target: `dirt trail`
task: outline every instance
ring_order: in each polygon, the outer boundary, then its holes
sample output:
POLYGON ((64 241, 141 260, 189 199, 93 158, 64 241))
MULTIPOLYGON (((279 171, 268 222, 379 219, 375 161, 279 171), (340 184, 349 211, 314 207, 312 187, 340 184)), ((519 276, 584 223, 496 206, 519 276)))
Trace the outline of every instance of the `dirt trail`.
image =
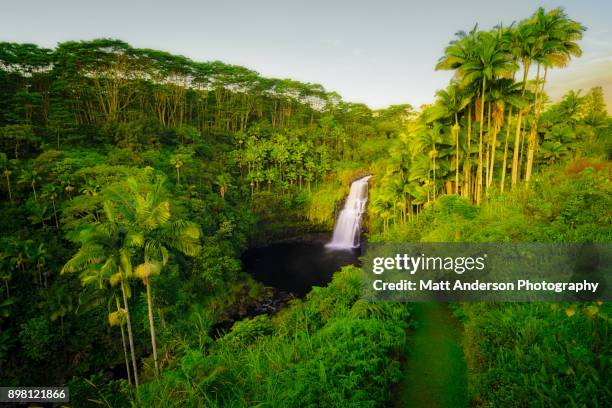
POLYGON ((410 334, 403 380, 398 384, 395 407, 427 408, 466 407, 468 403, 467 394, 467 372, 461 344, 461 333, 457 322, 453 317, 451 311, 445 303, 415 303, 414 315, 418 325, 410 334))

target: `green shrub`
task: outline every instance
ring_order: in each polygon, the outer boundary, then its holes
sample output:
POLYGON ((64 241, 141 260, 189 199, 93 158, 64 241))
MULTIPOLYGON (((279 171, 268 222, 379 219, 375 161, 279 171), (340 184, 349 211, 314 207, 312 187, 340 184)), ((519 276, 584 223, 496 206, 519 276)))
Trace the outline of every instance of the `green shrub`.
POLYGON ((399 358, 406 340, 405 333, 411 318, 409 304, 372 304, 359 299, 361 287, 360 272, 356 267, 347 267, 335 274, 333 281, 327 287, 314 289, 305 300, 296 300, 287 308, 273 317, 263 315, 237 322, 229 333, 215 342, 204 355, 200 350, 187 350, 173 366, 165 370, 159 381, 146 383, 139 388, 140 405, 150 407, 176 407, 191 406, 236 407, 252 406, 269 407, 363 407, 384 406, 390 399, 390 386, 400 378, 399 358))
POLYGON ((609 374, 612 370, 612 345, 609 340, 612 329, 609 304, 543 304, 507 304, 499 305, 477 304, 464 304, 459 308, 465 324, 464 347, 470 372, 468 377, 470 397, 475 405, 486 407, 518 407, 531 406, 540 407, 583 406, 604 407, 612 406, 612 378, 609 374))
POLYGON ((42 316, 29 319, 21 325, 19 336, 22 352, 29 358, 35 361, 43 361, 52 356, 54 352, 53 346, 56 342, 58 337, 55 330, 51 328, 51 323, 45 317, 42 316))
POLYGON ((219 341, 226 347, 233 349, 250 345, 260 337, 269 335, 274 331, 269 315, 260 315, 253 318, 248 318, 235 323, 229 333, 222 337, 219 341))

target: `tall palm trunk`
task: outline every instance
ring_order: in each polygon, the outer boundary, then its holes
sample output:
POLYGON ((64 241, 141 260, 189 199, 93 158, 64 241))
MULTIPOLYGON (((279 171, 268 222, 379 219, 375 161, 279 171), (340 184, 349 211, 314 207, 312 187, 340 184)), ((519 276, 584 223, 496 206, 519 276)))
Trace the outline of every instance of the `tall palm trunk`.
POLYGON ((522 86, 521 95, 524 96, 526 88, 526 86, 529 70, 530 70, 531 60, 527 59, 523 59, 523 65, 524 69, 523 76, 523 82, 522 86))
MULTIPOLYGON (((520 127, 520 119, 522 119, 522 114, 523 112, 521 108, 519 111, 519 119, 517 125, 517 136, 518 144, 515 139, 515 148, 517 149, 514 154, 513 159, 512 186, 513 186, 517 183, 520 176, 520 170, 522 166, 523 156, 523 145, 524 139, 522 136, 522 131, 523 130, 519 131, 520 127), (515 156, 516 158, 516 166, 515 163, 515 156), (515 172, 515 166, 516 168, 516 175, 515 172)), ((523 60, 523 65, 524 69, 522 85, 521 96, 525 95, 527 80, 531 64, 531 60, 527 58, 523 60)))
POLYGON ((470 167, 471 151, 471 137, 472 133, 471 118, 471 110, 472 104, 471 106, 471 102, 468 106, 468 116, 467 139, 467 147, 466 162, 464 166, 464 197, 470 198, 471 191, 470 184, 470 175, 471 171, 470 167))
POLYGON ((459 195, 459 140, 460 128, 458 120, 458 115, 459 114, 455 113, 455 128, 456 136, 455 134, 456 150, 456 158, 455 185, 455 194, 459 195))
POLYGON ((148 280, 145 282, 147 297, 148 315, 150 327, 150 331, 154 363, 156 378, 159 374, 158 359, 157 354, 156 339, 154 323, 152 302, 151 287, 150 283, 148 280))
MULTIPOLYGON (((124 353, 124 357, 127 375, 128 377, 128 382, 131 386, 132 384, 131 371, 130 367, 129 362, 127 347, 125 336, 125 332, 123 326, 123 324, 120 324, 121 335, 122 341, 122 345, 124 353)), ((121 311, 120 303, 118 297, 115 296, 117 311, 121 311)))
POLYGON ((491 102, 486 103, 488 107, 487 116, 487 130, 486 143, 485 166, 485 176, 484 180, 485 190, 485 196, 486 194, 486 188, 488 188, 488 183, 490 171, 490 166, 491 156, 490 158, 491 150, 491 138, 492 134, 491 123, 492 110, 491 106, 491 102))
POLYGON ((527 151, 527 159, 525 171, 525 179, 526 183, 529 183, 531 177, 534 157, 537 144, 537 132, 539 109, 539 99, 541 96, 539 92, 539 88, 540 74, 541 65, 539 62, 537 66, 536 82, 536 86, 532 124, 530 131, 529 136, 527 151))
POLYGON ((479 135, 479 149, 478 160, 477 175, 476 198, 476 205, 480 204, 482 196, 483 157, 483 133, 484 111, 485 96, 486 78, 483 77, 481 96, 480 124, 479 135))
POLYGON ((520 143, 521 125, 523 110, 519 108, 519 112, 518 114, 516 127, 514 148, 513 155, 512 169, 511 178, 512 178, 511 182, 512 188, 516 185, 518 181, 519 169, 519 155, 520 143))
POLYGON ((6 177, 7 187, 8 193, 11 204, 13 201, 12 192, 10 178, 10 170, 9 172, 8 169, 4 171, 5 179, 6 177))
POLYGON ((134 373, 134 380, 137 388, 139 385, 137 364, 136 361, 132 330, 131 321, 126 290, 125 283, 123 279, 121 281, 121 290, 124 304, 126 311, 126 316, 128 332, 128 336, 130 347, 131 356, 134 373))
POLYGON ((436 155, 435 144, 434 142, 434 146, 433 165, 433 199, 435 202, 436 198, 436 155))
MULTIPOLYGON (((520 180, 521 176, 521 172, 523 176, 524 177, 524 168, 523 164, 525 160, 525 152, 526 148, 525 147, 526 133, 525 129, 522 129, 520 135, 519 161, 518 164, 518 177, 520 180)), ((525 118, 527 114, 527 112, 526 111, 525 114, 525 118)))
POLYGON ((494 172, 495 158, 497 139, 498 134, 501 127, 501 123, 502 123, 504 119, 503 114, 503 110, 500 118, 494 120, 493 129, 492 141, 491 146, 490 167, 488 175, 487 184, 487 188, 491 186, 493 178, 494 172))
POLYGON ((52 199, 52 203, 53 207, 55 222, 57 231, 59 232, 60 228, 59 227, 59 222, 58 220, 56 206, 55 199, 52 199))
POLYGON ((510 129, 511 124, 513 107, 511 105, 508 113, 506 131, 504 145, 504 151, 502 167, 500 182, 500 191, 503 192, 505 185, 505 179, 507 167, 507 163, 508 149, 510 129))

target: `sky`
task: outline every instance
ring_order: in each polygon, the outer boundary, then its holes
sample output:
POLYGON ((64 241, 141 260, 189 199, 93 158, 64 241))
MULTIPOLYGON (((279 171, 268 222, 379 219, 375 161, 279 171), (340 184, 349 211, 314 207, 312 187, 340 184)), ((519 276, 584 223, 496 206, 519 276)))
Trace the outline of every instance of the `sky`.
POLYGON ((567 68, 551 72, 547 91, 555 101, 569 89, 587 89, 596 85, 603 85, 608 107, 612 108, 612 33, 609 22, 612 18, 612 0, 567 0, 545 1, 523 0, 418 0, 214 0, 0 0, 0 41, 28 42, 51 48, 59 42, 107 37, 121 39, 135 47, 152 48, 183 55, 198 61, 218 60, 247 67, 269 77, 286 78, 323 85, 327 90, 338 92, 345 100, 365 103, 373 108, 381 108, 392 104, 409 103, 416 107, 432 101, 436 90, 445 87, 452 73, 433 70, 445 47, 458 30, 470 30, 477 22, 481 28, 489 28, 499 23, 509 24, 529 16, 539 6, 550 8, 562 6, 572 18, 589 27, 582 42, 584 54, 567 68))

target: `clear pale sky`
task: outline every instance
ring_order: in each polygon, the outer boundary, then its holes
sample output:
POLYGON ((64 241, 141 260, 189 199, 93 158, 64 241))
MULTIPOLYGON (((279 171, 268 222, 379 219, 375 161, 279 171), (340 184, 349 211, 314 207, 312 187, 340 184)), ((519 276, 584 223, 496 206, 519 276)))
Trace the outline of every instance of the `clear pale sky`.
POLYGON ((412 103, 415 107, 432 101, 434 92, 447 84, 451 73, 434 71, 435 63, 457 30, 470 30, 476 22, 484 29, 501 22, 506 24, 529 16, 540 5, 548 8, 563 6, 570 16, 589 27, 582 44, 584 55, 564 70, 558 70, 550 75, 549 94, 556 99, 570 88, 589 88, 594 85, 604 85, 608 106, 612 108, 612 0, 567 0, 545 1, 521 0, 445 0, 385 0, 299 0, 163 0, 0 0, 0 41, 29 42, 52 48, 61 41, 110 37, 128 41, 132 46, 160 49, 201 61, 218 60, 251 68, 265 76, 287 78, 322 84, 326 89, 338 92, 346 100, 365 103, 374 108, 400 103, 412 103))

